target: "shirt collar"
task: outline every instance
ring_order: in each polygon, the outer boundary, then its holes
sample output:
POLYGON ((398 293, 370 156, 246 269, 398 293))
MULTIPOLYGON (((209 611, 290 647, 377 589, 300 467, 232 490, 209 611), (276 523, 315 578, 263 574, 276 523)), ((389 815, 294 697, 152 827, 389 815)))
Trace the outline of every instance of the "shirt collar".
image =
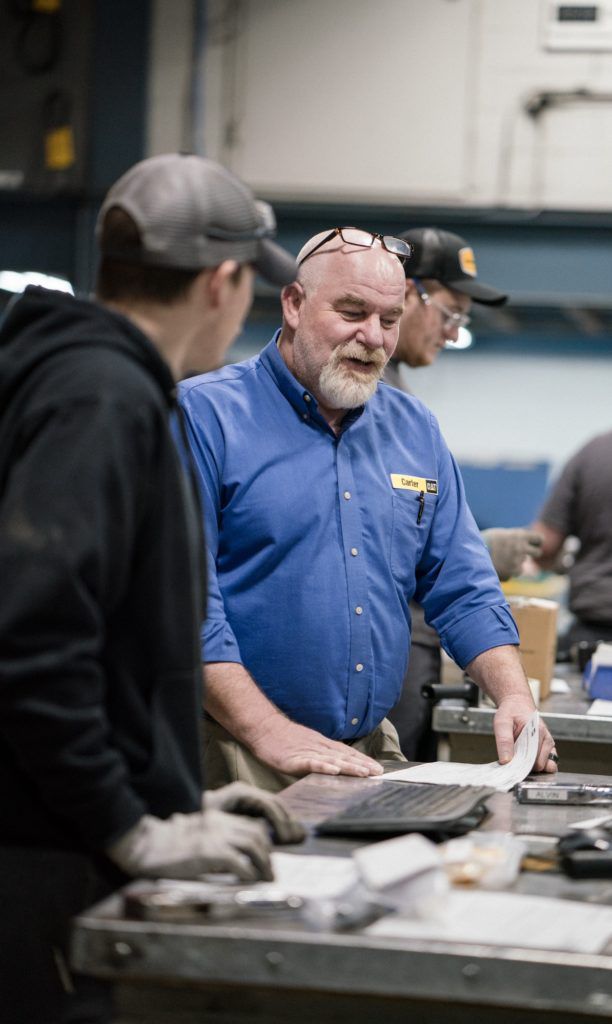
MULTIPOLYGON (((306 422, 313 421, 333 433, 327 422, 318 411, 318 404, 314 395, 299 382, 289 370, 278 348, 280 333, 280 328, 262 351, 260 355, 261 362, 274 381, 281 392, 293 407, 301 419, 306 422)), ((348 411, 343 420, 342 431, 346 430, 363 412, 366 406, 362 406, 356 409, 348 411)))

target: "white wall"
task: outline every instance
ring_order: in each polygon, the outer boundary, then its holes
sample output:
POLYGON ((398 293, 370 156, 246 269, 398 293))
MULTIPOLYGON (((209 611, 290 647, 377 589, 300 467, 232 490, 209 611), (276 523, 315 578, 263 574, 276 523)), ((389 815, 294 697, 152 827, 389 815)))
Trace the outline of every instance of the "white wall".
MULTIPOLYGON (((230 104, 208 112, 210 130, 218 116, 233 119, 233 142, 220 155, 261 192, 277 196, 345 198, 372 195, 402 198, 408 189, 427 199, 443 196, 448 202, 459 201, 464 189, 463 159, 469 61, 469 11, 461 4, 435 0, 419 3, 419 31, 412 30, 410 13, 415 3, 395 0, 250 0, 243 4, 237 39, 209 49, 208 56, 227 62, 236 53, 235 97, 230 104), (437 122, 428 126, 425 146, 409 138, 410 123, 423 118, 412 82, 426 83, 437 122), (435 46, 442 73, 432 74, 431 46, 435 46)), ((210 66, 207 83, 218 81, 218 69, 210 66)))
MULTIPOLYGON (((547 0, 479 0, 473 51, 478 55, 472 195, 481 203, 542 208, 611 209, 610 170, 612 166, 612 102, 575 101, 553 108, 534 120, 523 112, 526 97, 537 91, 585 88, 612 96, 612 56, 609 50, 588 52, 549 51, 544 46, 547 11, 556 5, 547 0)), ((605 2, 596 5, 601 13, 611 5, 605 2)))
MULTIPOLYGON (((549 0, 208 0, 211 27, 206 40, 204 93, 206 105, 204 132, 207 153, 229 164, 261 193, 273 198, 362 200, 372 203, 391 202, 603 209, 612 209, 612 102, 567 103, 533 120, 522 109, 527 96, 537 90, 587 88, 612 95, 612 56, 610 52, 561 52, 545 49, 542 27, 549 0)), ((602 0, 597 9, 611 9, 611 0, 602 0)))
POLYGON ((548 461, 556 470, 586 441, 596 434, 612 429, 611 374, 609 360, 594 358, 480 354, 474 353, 442 353, 433 367, 405 371, 404 380, 411 391, 434 411, 450 446, 460 461, 548 461))

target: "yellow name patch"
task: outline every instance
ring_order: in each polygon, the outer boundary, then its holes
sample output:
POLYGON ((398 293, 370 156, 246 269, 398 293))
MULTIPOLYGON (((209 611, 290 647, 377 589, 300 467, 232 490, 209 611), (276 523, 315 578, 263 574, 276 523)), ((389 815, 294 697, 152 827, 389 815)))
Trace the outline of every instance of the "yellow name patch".
POLYGON ((432 494, 438 494, 438 485, 436 480, 416 477, 402 474, 392 473, 390 475, 392 485, 394 489, 403 489, 432 494))

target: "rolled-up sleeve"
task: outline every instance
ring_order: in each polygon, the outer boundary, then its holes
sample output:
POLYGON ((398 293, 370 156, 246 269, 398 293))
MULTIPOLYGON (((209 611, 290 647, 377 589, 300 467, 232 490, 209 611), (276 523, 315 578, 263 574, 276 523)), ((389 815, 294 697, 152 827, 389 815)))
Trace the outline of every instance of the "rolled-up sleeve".
POLYGON ((492 648, 504 645, 516 645, 519 641, 518 630, 508 606, 504 604, 479 610, 456 621, 447 628, 442 645, 462 669, 477 656, 492 648))

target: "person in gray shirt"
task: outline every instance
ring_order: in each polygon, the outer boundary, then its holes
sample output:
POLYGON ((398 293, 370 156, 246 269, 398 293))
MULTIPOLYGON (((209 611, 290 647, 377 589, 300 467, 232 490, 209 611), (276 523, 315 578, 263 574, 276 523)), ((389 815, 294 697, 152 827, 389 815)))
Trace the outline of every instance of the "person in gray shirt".
POLYGON ((575 618, 560 646, 567 646, 580 641, 612 641, 612 517, 609 510, 612 497, 612 431, 594 437, 569 459, 551 490, 533 528, 543 536, 542 552, 536 560, 544 568, 553 568, 566 539, 572 535, 581 543, 569 572, 569 607, 575 618))

